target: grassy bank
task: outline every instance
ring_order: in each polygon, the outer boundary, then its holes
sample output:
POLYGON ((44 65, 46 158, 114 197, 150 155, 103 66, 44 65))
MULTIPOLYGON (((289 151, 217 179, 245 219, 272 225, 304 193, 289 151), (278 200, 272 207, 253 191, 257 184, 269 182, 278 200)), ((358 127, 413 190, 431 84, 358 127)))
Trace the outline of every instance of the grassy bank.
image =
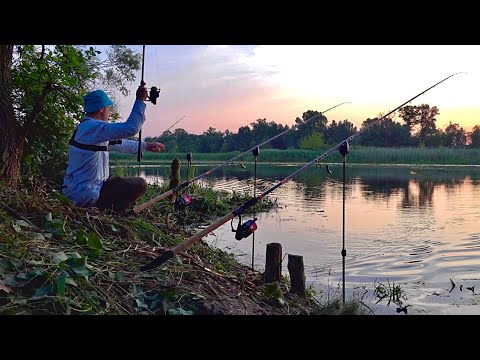
MULTIPOLYGON (((349 163, 400 164, 441 164, 464 165, 480 165, 480 149, 429 148, 384 148, 352 146, 348 159, 349 163)), ((301 150, 290 150, 262 149, 258 158, 258 162, 276 162, 281 163, 302 162, 309 162, 331 148, 327 147, 319 151, 301 150)), ((186 154, 180 153, 152 153, 146 152, 142 160, 143 164, 152 164, 164 162, 169 162, 176 156, 181 160, 185 159, 186 154)), ((239 152, 226 153, 209 154, 197 153, 193 153, 193 162, 212 162, 216 163, 229 160, 241 153, 239 152)), ((124 162, 132 164, 136 164, 136 158, 129 154, 110 153, 110 159, 117 163, 124 162)), ((330 162, 340 162, 343 160, 337 150, 335 151, 326 158, 330 162)), ((248 154, 240 158, 244 162, 249 162, 254 161, 253 155, 248 154)))
MULTIPOLYGON (((160 254, 164 249, 173 247, 195 233, 195 228, 226 214, 246 200, 243 196, 199 187, 194 188, 195 199, 187 210, 176 209, 166 200, 133 217, 123 217, 92 209, 81 209, 73 205, 56 190, 42 184, 15 191, 0 184, 0 272, 0 314, 145 314, 168 315, 213 314, 348 314, 364 313, 360 302, 352 301, 343 306, 338 299, 323 304, 311 289, 307 293, 307 298, 302 298, 290 293, 288 279, 280 283, 264 284, 262 274, 238 263, 233 256, 201 241, 159 267, 149 272, 141 272, 139 268, 160 254)), ((140 203, 166 190, 154 185, 140 203)), ((257 208, 257 212, 266 211, 276 205, 265 200, 257 208)))

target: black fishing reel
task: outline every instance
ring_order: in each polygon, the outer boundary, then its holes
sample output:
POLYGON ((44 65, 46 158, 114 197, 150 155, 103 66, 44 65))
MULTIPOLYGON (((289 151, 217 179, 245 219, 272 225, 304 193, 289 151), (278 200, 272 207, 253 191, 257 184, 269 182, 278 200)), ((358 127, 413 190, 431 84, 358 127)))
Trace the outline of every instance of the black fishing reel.
POLYGON ((235 239, 237 240, 241 240, 248 237, 249 236, 257 229, 257 225, 256 222, 257 218, 251 219, 242 224, 242 222, 241 215, 237 215, 239 216, 239 221, 236 231, 233 227, 233 220, 232 218, 231 224, 232 232, 235 232, 235 239))
POLYGON ((189 165, 191 164, 192 160, 192 154, 191 152, 187 152, 186 157, 186 159, 189 165))
POLYGON ((188 194, 183 194, 185 195, 181 195, 177 196, 176 201, 175 199, 174 206, 178 209, 179 209, 187 207, 191 203, 192 199, 190 195, 188 194))
POLYGON ((258 157, 258 156, 260 152, 260 150, 258 146, 256 146, 252 151, 252 153, 255 158, 258 157))
POLYGON ((161 89, 158 88, 154 86, 152 86, 150 92, 150 94, 148 98, 152 103, 152 104, 156 105, 157 98, 159 98, 159 96, 161 89))

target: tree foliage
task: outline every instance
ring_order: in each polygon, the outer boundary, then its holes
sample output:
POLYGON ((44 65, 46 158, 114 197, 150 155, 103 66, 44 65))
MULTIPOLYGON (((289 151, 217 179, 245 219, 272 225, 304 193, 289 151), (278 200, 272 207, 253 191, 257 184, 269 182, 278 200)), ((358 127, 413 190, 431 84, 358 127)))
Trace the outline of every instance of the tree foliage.
POLYGON ((297 127, 295 131, 299 140, 305 137, 309 134, 315 132, 324 133, 327 127, 327 123, 328 121, 326 117, 319 112, 311 110, 307 110, 307 111, 303 113, 302 118, 296 118, 295 123, 297 127))
POLYGON ((12 102, 3 102, 0 110, 12 115, 2 116, 0 127, 12 127, 12 136, 0 144, 0 152, 4 161, 0 165, 0 173, 12 183, 17 183, 20 173, 20 161, 23 160, 23 172, 31 177, 42 174, 60 182, 66 167, 68 141, 74 127, 83 118, 83 94, 96 87, 104 88, 114 99, 116 89, 126 95, 126 84, 134 79, 134 70, 139 70, 141 57, 123 45, 116 45, 109 48, 103 58, 100 52, 92 47, 68 45, 20 45, 8 47, 1 44, 0 59, 0 71, 9 73, 4 80, 3 95, 12 102), (11 64, 5 61, 8 57, 12 58, 11 64), (13 113, 8 112, 11 106, 13 113))
MULTIPOLYGON (((404 147, 410 145, 410 134, 408 126, 399 123, 394 121, 390 118, 386 118, 377 123, 355 140, 357 144, 365 146, 390 147, 404 147)), ((369 118, 362 123, 362 129, 379 119, 377 118, 371 119, 369 118)))
POLYGON ((337 122, 333 119, 332 122, 325 131, 326 136, 327 140, 327 143, 334 144, 338 143, 354 134, 358 130, 352 123, 347 120, 337 122))
POLYGON ((450 122, 448 126, 446 127, 445 132, 446 134, 445 145, 449 147, 462 147, 466 145, 467 139, 467 135, 463 128, 459 126, 459 124, 450 122))
POLYGON ((480 148, 480 125, 476 125, 472 130, 472 131, 470 134, 471 146, 475 148, 480 148))
POLYGON ((322 133, 317 132, 313 132, 300 140, 300 149, 311 150, 319 150, 324 144, 324 138, 322 133))
MULTIPOLYGON (((187 133, 184 129, 178 129, 173 132, 165 132, 159 137, 147 137, 145 141, 160 141, 166 144, 168 151, 175 152, 223 152, 244 151, 268 140, 289 129, 288 125, 284 126, 268 120, 262 117, 246 126, 240 127, 236 133, 229 130, 222 132, 212 128, 199 135, 187 133)), ((362 124, 361 129, 376 123, 353 142, 358 145, 381 147, 400 147, 425 146, 429 147, 450 146, 464 146, 469 138, 472 139, 472 147, 480 143, 479 127, 476 131, 468 134, 456 124, 451 124, 444 130, 436 128, 424 133, 428 133, 423 139, 411 133, 408 121, 403 124, 388 117, 377 123, 378 118, 368 118, 362 124)), ((291 128, 289 132, 262 146, 266 148, 288 149, 286 148, 316 149, 320 146, 337 144, 357 132, 357 128, 348 120, 337 121, 333 119, 329 124, 327 118, 322 119, 321 124, 317 124, 318 128, 324 128, 323 132, 309 129, 310 123, 297 118, 297 126, 302 125, 303 129, 291 128), (304 132, 312 130, 305 135, 301 137, 304 132)), ((304 117, 313 121, 311 117, 321 113, 310 110, 304 113, 304 117)), ((413 113, 412 109, 406 109, 407 114, 413 113)), ((430 108, 427 104, 424 108, 430 108)))
POLYGON ((416 137, 419 143, 424 143, 427 137, 435 134, 436 130, 436 116, 441 114, 436 106, 431 107, 427 104, 422 104, 419 106, 410 106, 412 105, 405 106, 399 109, 400 116, 404 121, 412 135, 416 137))

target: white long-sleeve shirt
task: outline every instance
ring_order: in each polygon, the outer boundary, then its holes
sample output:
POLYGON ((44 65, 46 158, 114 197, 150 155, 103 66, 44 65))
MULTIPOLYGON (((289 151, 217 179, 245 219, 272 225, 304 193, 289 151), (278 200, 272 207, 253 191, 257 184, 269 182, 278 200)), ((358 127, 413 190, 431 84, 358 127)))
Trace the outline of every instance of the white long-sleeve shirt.
MULTIPOLYGON (((104 181, 108 179, 109 175, 109 155, 108 151, 99 151, 85 150, 69 145, 69 159, 63 186, 63 194, 70 198, 76 205, 85 207, 93 206, 99 198, 101 188, 104 181)), ((126 122, 120 123, 110 123, 106 121, 97 120, 87 117, 78 125, 74 141, 82 144, 91 145, 107 146, 109 141, 124 139, 137 134, 140 130, 145 120, 145 112, 146 104, 140 100, 136 100, 131 113, 126 122)), ((121 144, 112 145, 108 146, 108 150, 127 153, 135 153, 138 148, 138 142, 131 140, 122 140, 121 144)), ((146 150, 147 144, 142 141, 142 151, 146 150)))

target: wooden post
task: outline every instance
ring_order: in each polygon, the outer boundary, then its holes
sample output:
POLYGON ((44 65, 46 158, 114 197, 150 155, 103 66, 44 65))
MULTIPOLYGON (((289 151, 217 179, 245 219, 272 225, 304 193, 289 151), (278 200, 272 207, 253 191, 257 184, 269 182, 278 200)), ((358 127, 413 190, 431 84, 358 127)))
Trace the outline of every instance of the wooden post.
POLYGON ((288 254, 288 269, 290 276, 291 284, 291 288, 290 292, 298 295, 302 297, 306 297, 306 281, 304 269, 303 257, 296 255, 292 255, 288 254))
POLYGON ((266 261, 264 279, 265 283, 270 283, 275 281, 280 282, 281 278, 281 268, 282 252, 282 248, 280 243, 269 243, 266 247, 266 261))

